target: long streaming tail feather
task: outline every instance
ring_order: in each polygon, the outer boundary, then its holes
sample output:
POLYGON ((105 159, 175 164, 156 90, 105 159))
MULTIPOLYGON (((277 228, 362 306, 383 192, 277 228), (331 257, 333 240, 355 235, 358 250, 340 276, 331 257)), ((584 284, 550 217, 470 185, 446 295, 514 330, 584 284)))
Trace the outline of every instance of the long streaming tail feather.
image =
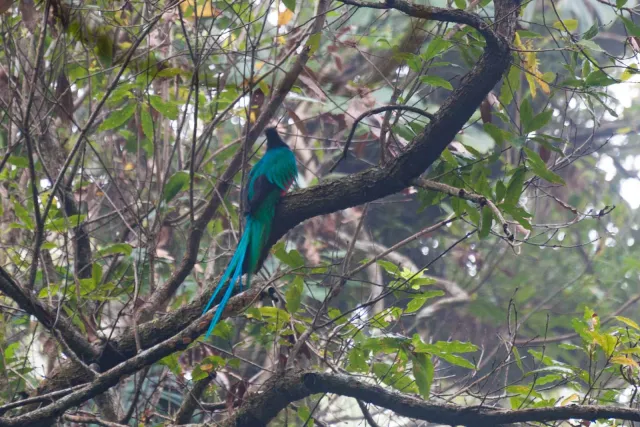
POLYGON ((212 296, 203 311, 203 314, 209 311, 215 299, 233 272, 233 275, 229 281, 226 292, 217 307, 216 312, 207 332, 205 338, 208 338, 218 322, 231 295, 233 289, 236 283, 242 277, 242 268, 250 239, 251 231, 250 223, 252 219, 248 218, 247 225, 236 250, 212 296))

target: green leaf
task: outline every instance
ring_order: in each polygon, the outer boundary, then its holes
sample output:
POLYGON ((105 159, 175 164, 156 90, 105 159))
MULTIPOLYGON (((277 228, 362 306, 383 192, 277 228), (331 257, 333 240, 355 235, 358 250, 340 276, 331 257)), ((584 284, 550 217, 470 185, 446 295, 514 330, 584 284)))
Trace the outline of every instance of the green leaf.
POLYGON ((504 142, 510 135, 508 132, 501 129, 492 123, 484 123, 483 126, 484 130, 493 138, 497 145, 502 146, 504 142))
POLYGON ((297 414, 300 420, 304 422, 310 421, 311 413, 308 407, 304 405, 302 405, 298 407, 297 414))
POLYGON ((160 70, 156 75, 157 77, 166 78, 170 77, 174 77, 178 75, 184 74, 184 71, 179 68, 167 68, 160 70))
POLYGON ((178 107, 171 103, 163 101, 161 97, 157 95, 149 95, 149 100, 152 107, 161 114, 169 119, 176 120, 178 117, 179 112, 178 107))
POLYGON ((469 369, 475 369, 476 367, 472 363, 460 356, 452 354, 443 353, 438 355, 438 357, 444 360, 453 365, 454 365, 469 369))
POLYGON ((533 119, 533 110, 530 102, 528 98, 526 98, 521 102, 520 109, 520 118, 523 129, 526 129, 529 125, 529 124, 533 119))
POLYGON ((524 168, 519 167, 514 173, 509 182, 506 192, 504 203, 508 205, 517 206, 522 192, 526 173, 524 168))
POLYGON ((102 267, 98 262, 94 262, 92 265, 92 277, 91 277, 93 281, 94 287, 98 287, 100 285, 103 275, 103 271, 102 267))
POLYGON ((520 78, 521 74, 521 70, 515 66, 511 66, 507 77, 503 82, 500 93, 500 101, 504 106, 508 106, 512 102, 513 98, 513 94, 518 92, 520 85, 521 80, 520 78))
POLYGON ((623 22, 625 26, 626 29, 630 35, 636 37, 640 37, 640 27, 635 24, 634 22, 627 18, 623 16, 619 17, 623 22))
POLYGON ((131 255, 132 249, 133 249, 131 245, 124 243, 118 243, 109 245, 104 248, 97 251, 96 253, 96 257, 102 257, 110 255, 119 254, 123 254, 127 256, 131 255))
POLYGON ((348 361, 347 370, 351 372, 369 372, 369 364, 367 358, 363 349, 359 347, 354 347, 349 353, 348 357, 348 361))
POLYGON ((551 118, 553 114, 553 108, 549 108, 533 117, 524 127, 524 132, 529 133, 537 130, 542 128, 547 125, 551 118))
POLYGON ((444 352, 451 353, 470 353, 478 351, 478 347, 472 343, 453 340, 455 341, 439 341, 434 344, 436 348, 444 352))
POLYGON ((485 205, 482 209, 482 215, 481 226, 479 230, 479 235, 480 239, 484 239, 489 235, 491 228, 493 220, 493 212, 489 206, 485 205))
POLYGON ((289 312, 293 313, 297 312, 300 307, 304 286, 302 276, 296 276, 291 284, 287 290, 285 295, 286 299, 286 306, 289 312))
POLYGON ((616 0, 616 7, 619 9, 625 6, 628 0, 616 0))
POLYGON ((553 24, 553 27, 559 30, 564 31, 565 29, 571 32, 575 31, 578 27, 578 21, 575 19, 565 19, 567 20, 557 21, 553 24))
POLYGON ((597 35, 599 31, 598 22, 599 21, 595 20, 592 26, 584 33, 583 38, 583 39, 588 40, 592 39, 593 38, 597 35))
POLYGON ((19 203, 18 204, 14 199, 13 203, 13 207, 17 218, 25 225, 28 230, 35 230, 35 225, 29 214, 25 208, 19 203))
POLYGON ((311 56, 317 51, 320 46, 321 36, 321 32, 319 32, 311 35, 308 40, 306 44, 310 49, 309 52, 309 56, 311 56))
POLYGON ((412 313, 418 310, 425 304, 427 300, 444 295, 444 291, 440 290, 432 290, 421 293, 419 296, 414 297, 407 305, 405 313, 412 313))
POLYGON ((153 120, 148 108, 145 104, 141 110, 141 122, 143 131, 146 136, 150 141, 154 141, 154 129, 153 120))
POLYGON ((421 395, 425 400, 429 398, 430 390, 433 381, 434 373, 434 366, 429 355, 422 353, 411 353, 413 373, 416 384, 421 395))
POLYGON ((168 179, 164 189, 164 196, 163 198, 165 202, 169 202, 171 200, 181 191, 189 184, 189 173, 185 171, 178 171, 168 179))
POLYGON ((521 356, 520 355, 518 348, 516 346, 512 346, 512 352, 513 350, 515 360, 518 367, 523 374, 525 372, 524 369, 521 356))
POLYGON ((293 249, 290 251, 286 251, 284 242, 279 242, 278 244, 274 245, 273 250, 274 255, 282 262, 290 267, 294 268, 298 268, 304 266, 304 259, 300 253, 297 250, 293 249))
POLYGON ((434 58, 438 56, 452 45, 451 41, 445 40, 441 37, 436 37, 429 43, 425 51, 422 55, 423 60, 427 61, 434 58))
POLYGON ((616 319, 621 322, 624 323, 633 328, 640 331, 640 326, 634 321, 633 320, 626 317, 620 316, 615 316, 616 319))
POLYGON ((384 260, 378 260, 376 263, 382 267, 387 273, 395 277, 399 273, 399 269, 397 265, 391 262, 384 260))
POLYGON ((18 156, 12 155, 7 159, 7 163, 15 166, 19 168, 27 168, 29 165, 29 160, 25 157, 18 156))
POLYGON ((454 0, 454 2, 457 8, 460 9, 465 9, 466 7, 466 1, 464 0, 454 0))
POLYGON ((72 215, 66 218, 64 217, 56 218, 49 221, 45 224, 45 230, 52 230, 58 232, 62 232, 66 231, 68 227, 76 227, 84 221, 87 215, 83 214, 81 215, 72 215))
POLYGON ((296 0, 282 0, 286 8, 293 12, 295 12, 296 2, 296 0))
POLYGON ((136 110, 137 104, 133 102, 131 102, 121 109, 117 110, 111 112, 108 116, 101 124, 98 129, 98 131, 105 131, 113 129, 118 127, 126 123, 132 116, 136 110))
POLYGON ((449 90, 454 90, 450 82, 441 77, 437 76, 430 75, 420 76, 420 81, 431 86, 436 87, 442 87, 449 90))
POLYGON ((478 209, 469 208, 468 210, 467 208, 467 213, 472 224, 473 224, 477 227, 481 226, 480 225, 481 219, 478 209))
POLYGON ((531 168, 534 173, 540 177, 550 182, 564 185, 566 184, 564 180, 559 176, 547 168, 544 162, 537 153, 531 150, 526 147, 522 147, 527 156, 527 163, 531 168))
MULTIPOLYGON (((181 367, 179 361, 179 353, 173 353, 161 359, 158 363, 167 367, 172 373, 176 375, 180 375, 181 371, 181 367)), ((197 381, 193 377, 192 375, 192 380, 197 381)))
POLYGON ((596 70, 588 75, 583 83, 587 86, 590 87, 596 86, 601 87, 607 86, 618 83, 617 80, 607 75, 604 71, 600 70, 596 70))
POLYGON ((591 40, 584 39, 577 42, 580 45, 584 48, 594 51, 599 52, 604 52, 604 48, 603 50, 598 44, 591 40))

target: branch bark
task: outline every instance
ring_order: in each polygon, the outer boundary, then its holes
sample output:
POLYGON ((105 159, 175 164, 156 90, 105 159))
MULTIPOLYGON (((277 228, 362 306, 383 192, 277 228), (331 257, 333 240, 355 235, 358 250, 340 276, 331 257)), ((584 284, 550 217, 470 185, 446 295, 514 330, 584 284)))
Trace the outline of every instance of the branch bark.
POLYGON ((291 403, 317 393, 330 393, 350 397, 394 411, 398 415, 429 422, 449 425, 482 426, 532 422, 547 422, 574 419, 592 420, 613 418, 621 420, 640 421, 640 410, 618 407, 582 405, 514 410, 505 410, 478 406, 474 407, 462 407, 457 405, 428 403, 421 399, 389 390, 380 386, 364 382, 348 375, 307 371, 302 371, 273 378, 263 388, 266 392, 249 397, 235 414, 221 425, 225 427, 253 427, 266 426, 277 414, 291 403))
POLYGON ((465 11, 419 6, 400 0, 389 0, 385 3, 361 3, 356 1, 346 0, 345 4, 382 9, 395 9, 414 17, 465 24, 474 27, 485 37, 486 45, 483 53, 478 62, 470 72, 463 77, 460 84, 445 101, 423 132, 410 143, 404 153, 392 161, 384 168, 374 167, 342 179, 332 180, 304 190, 295 192, 284 198, 278 207, 271 236, 268 243, 269 248, 289 230, 306 219, 359 205, 388 196, 409 187, 439 156, 469 119, 486 96, 500 80, 510 65, 512 59, 509 44, 514 35, 519 5, 516 0, 495 0, 495 32, 477 15, 465 11))

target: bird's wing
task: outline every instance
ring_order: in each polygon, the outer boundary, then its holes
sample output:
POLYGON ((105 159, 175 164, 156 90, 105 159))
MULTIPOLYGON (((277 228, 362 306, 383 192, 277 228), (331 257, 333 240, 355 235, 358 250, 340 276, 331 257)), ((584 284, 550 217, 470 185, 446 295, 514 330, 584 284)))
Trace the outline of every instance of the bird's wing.
POLYGON ((257 210, 268 195, 274 191, 280 191, 279 187, 275 184, 271 182, 265 174, 261 174, 254 178, 253 179, 253 186, 252 191, 247 190, 246 192, 247 196, 245 214, 252 214, 257 210))
POLYGON ((274 161, 272 165, 265 174, 269 181, 277 185, 282 192, 286 192, 293 182, 297 177, 297 170, 295 157, 290 150, 282 150, 274 161))

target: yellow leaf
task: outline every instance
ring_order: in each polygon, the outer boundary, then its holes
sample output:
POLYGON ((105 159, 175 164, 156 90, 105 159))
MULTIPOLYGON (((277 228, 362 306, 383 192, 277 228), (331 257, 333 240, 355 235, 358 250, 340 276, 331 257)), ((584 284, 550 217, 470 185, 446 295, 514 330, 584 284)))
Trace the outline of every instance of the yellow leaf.
POLYGON ((519 49, 524 50, 526 49, 524 45, 522 43, 519 35, 516 31, 514 41, 515 46, 519 49))
POLYGON ((208 372, 212 370, 213 369, 213 365, 208 363, 206 364, 204 364, 200 365, 200 369, 203 371, 208 372))
POLYGON ((256 116, 255 111, 251 111, 250 114, 250 118, 249 116, 250 122, 250 123, 254 123, 256 120, 256 116))
POLYGON ((616 131, 617 134, 626 134, 631 132, 632 130, 632 128, 630 127, 621 127, 623 128, 618 128, 616 131))
POLYGON ((132 163, 130 162, 126 164, 124 168, 125 171, 130 171, 134 169, 135 169, 135 165, 132 163))
POLYGON ((553 27, 559 30, 564 31, 566 26, 566 29, 570 32, 571 32, 575 31, 578 27, 578 21, 575 19, 565 19, 567 20, 560 21, 556 21, 553 25, 553 27))
POLYGON ((283 37, 285 36, 278 36, 277 39, 277 44, 283 45, 284 43, 285 45, 286 39, 283 37))
MULTIPOLYGON (((542 74, 538 67, 538 61, 536 53, 537 52, 531 51, 523 54, 522 58, 526 72, 525 76, 529 85, 532 98, 533 100, 537 94, 536 85, 546 94, 550 94, 550 87, 545 79, 545 75, 542 74)), ((532 50, 531 41, 529 41, 523 46, 516 34, 516 44, 520 43, 521 49, 526 50, 532 50)))
POLYGON ((635 368, 639 368, 639 367, 638 363, 634 360, 626 356, 615 356, 611 358, 611 362, 613 363, 622 365, 627 366, 631 366, 635 368))
POLYGON ((532 99, 535 99, 536 93, 535 81, 534 76, 530 73, 526 73, 525 76, 527 81, 529 85, 530 90, 532 99))
POLYGON ((626 68, 622 74, 621 77, 621 81, 626 81, 630 79, 633 74, 636 74, 638 66, 635 63, 630 65, 630 68, 626 68))
POLYGON ((626 324, 631 327, 637 330, 640 330, 640 326, 634 321, 631 319, 621 316, 615 316, 615 318, 621 322, 626 324))
POLYGON ((578 401, 580 400, 580 396, 574 393, 561 401, 560 405, 563 406, 564 406, 574 401, 578 401))
MULTIPOLYGON (((180 7, 183 13, 190 7, 194 8, 196 12, 198 18, 207 18, 216 17, 220 15, 221 11, 213 7, 211 0, 205 0, 203 5, 198 6, 196 10, 195 5, 196 0, 184 0, 180 3, 180 7)), ((190 16, 191 20, 196 18, 194 16, 190 16)))
POLYGON ((286 10, 278 14, 278 21, 277 26, 281 26, 285 25, 289 23, 293 17, 293 12, 288 9, 284 9, 286 10))

